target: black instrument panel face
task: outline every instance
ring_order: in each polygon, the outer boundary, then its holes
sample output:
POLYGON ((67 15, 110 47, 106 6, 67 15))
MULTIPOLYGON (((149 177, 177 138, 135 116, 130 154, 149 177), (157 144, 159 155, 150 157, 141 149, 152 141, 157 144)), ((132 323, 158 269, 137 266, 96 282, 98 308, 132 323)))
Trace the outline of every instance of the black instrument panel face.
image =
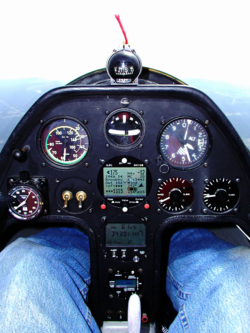
POLYGON ((69 86, 63 90, 53 91, 32 109, 23 121, 15 138, 11 137, 3 154, 9 154, 8 163, 2 163, 1 170, 3 177, 0 191, 13 197, 5 223, 9 225, 27 220, 34 222, 63 221, 81 226, 94 236, 96 253, 95 272, 98 281, 94 287, 98 290, 100 302, 100 320, 121 320, 121 315, 126 320, 127 302, 130 292, 137 292, 141 294, 142 310, 150 319, 155 310, 153 304, 155 281, 155 250, 162 245, 156 242, 156 234, 169 223, 190 220, 198 223, 210 217, 219 221, 230 219, 247 222, 250 213, 249 182, 249 156, 239 138, 220 110, 203 94, 189 87, 138 87, 117 89, 110 87, 73 88, 69 86), (21 149, 29 145, 29 150, 24 161, 15 160, 11 154, 14 149, 21 149), (34 177, 42 177, 46 180, 42 189, 34 177), (27 187, 27 179, 31 179, 32 186, 27 187), (22 171, 27 171, 25 181, 22 171))

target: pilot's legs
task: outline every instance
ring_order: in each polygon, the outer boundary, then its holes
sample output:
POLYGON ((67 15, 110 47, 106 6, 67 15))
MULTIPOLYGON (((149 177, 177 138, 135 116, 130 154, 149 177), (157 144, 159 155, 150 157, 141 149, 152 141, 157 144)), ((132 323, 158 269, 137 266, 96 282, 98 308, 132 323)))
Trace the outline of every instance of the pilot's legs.
POLYGON ((208 231, 203 229, 188 229, 177 232, 171 239, 167 277, 167 292, 171 299, 175 308, 179 313, 170 327, 169 332, 179 333, 180 332, 190 332, 194 333, 213 332, 220 333, 237 332, 246 333, 250 331, 250 260, 250 249, 245 247, 235 247, 219 239, 208 231))
POLYGON ((68 332, 73 333, 84 332, 100 332, 86 303, 90 280, 90 264, 88 239, 85 234, 73 228, 50 228, 28 239, 19 239, 1 252, 0 257, 0 333, 48 332, 53 333, 68 332))
MULTIPOLYGON (((28 239, 19 239, 0 253, 0 332, 51 332, 100 332, 87 306, 87 294, 90 281, 88 240, 84 233, 72 228, 50 228, 28 239)), ((249 316, 250 302, 250 290, 248 280, 250 276, 250 249, 242 247, 235 247, 218 239, 209 232, 202 229, 187 229, 176 233, 173 237, 170 244, 169 262, 167 284, 167 291, 175 307, 179 312, 169 331, 174 333, 185 332, 226 332, 249 332, 250 322, 249 316)))

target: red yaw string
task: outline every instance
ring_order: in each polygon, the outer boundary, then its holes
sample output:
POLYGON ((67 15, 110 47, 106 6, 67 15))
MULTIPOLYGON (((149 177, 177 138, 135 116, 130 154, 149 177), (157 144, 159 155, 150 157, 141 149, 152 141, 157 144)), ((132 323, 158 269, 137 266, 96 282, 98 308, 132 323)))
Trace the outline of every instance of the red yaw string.
POLYGON ((119 24, 125 39, 125 44, 128 44, 128 42, 127 38, 126 33, 121 22, 120 17, 119 15, 115 15, 115 17, 117 20, 119 24))

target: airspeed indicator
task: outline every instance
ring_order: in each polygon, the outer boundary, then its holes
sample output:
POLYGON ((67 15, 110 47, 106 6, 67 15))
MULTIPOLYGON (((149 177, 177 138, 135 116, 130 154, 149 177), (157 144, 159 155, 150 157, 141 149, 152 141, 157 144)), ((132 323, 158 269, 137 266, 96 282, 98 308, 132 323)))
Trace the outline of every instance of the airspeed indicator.
POLYGON ((53 121, 46 125, 42 132, 41 139, 41 144, 42 150, 45 155, 51 162, 64 166, 70 166, 76 164, 84 159, 87 154, 89 150, 90 143, 89 136, 85 127, 80 123, 72 119, 66 118, 61 118, 53 121))

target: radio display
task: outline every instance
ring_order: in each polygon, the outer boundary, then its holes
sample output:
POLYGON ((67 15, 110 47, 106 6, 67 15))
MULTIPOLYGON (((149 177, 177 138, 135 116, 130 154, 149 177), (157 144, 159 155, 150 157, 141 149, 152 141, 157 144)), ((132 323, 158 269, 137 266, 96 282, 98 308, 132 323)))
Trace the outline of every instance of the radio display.
POLYGON ((135 279, 118 279, 120 280, 116 280, 115 283, 116 288, 135 288, 137 284, 137 280, 135 279))
POLYGON ((103 167, 103 181, 104 197, 146 197, 147 192, 146 185, 147 182, 146 167, 103 167))
POLYGON ((105 227, 105 246, 115 246, 119 247, 128 246, 126 247, 133 246, 146 246, 146 227, 144 224, 138 223, 108 223, 105 227))

